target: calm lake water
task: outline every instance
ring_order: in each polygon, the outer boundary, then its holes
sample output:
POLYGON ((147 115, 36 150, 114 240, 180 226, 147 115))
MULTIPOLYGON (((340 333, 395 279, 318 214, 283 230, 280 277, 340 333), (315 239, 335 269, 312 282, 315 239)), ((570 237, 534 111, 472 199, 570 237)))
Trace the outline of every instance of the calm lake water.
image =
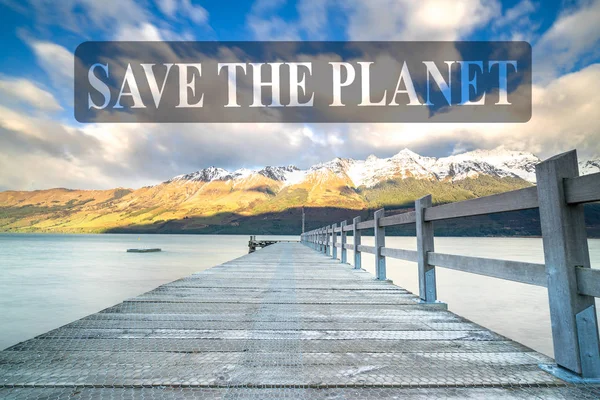
MULTIPOLYGON (((0 326, 0 350, 83 317, 169 282, 246 254, 248 236, 226 235, 214 236, 196 235, 71 235, 0 234, 0 310, 3 322, 0 326), (147 254, 125 253, 125 249, 133 247, 160 247, 164 252, 147 254)), ((439 299, 448 303, 450 310, 508 337, 525 344, 545 354, 552 355, 552 346, 547 296, 544 288, 509 282, 441 268, 437 268, 439 299)), ((436 251, 447 253, 543 263, 542 241, 536 238, 435 238, 436 251)), ((416 293, 418 289, 416 264, 388 258, 388 277, 398 285, 416 293)), ((415 238, 386 237, 387 247, 416 249, 415 238)), ((600 266, 600 240, 589 240, 591 263, 596 267, 600 266)), ((363 268, 374 273, 373 255, 363 254, 363 268)), ((298 237, 269 236, 269 238, 294 239, 298 237)), ((372 238, 364 237, 363 244, 372 244, 372 238)), ((353 260, 351 251, 347 259, 353 260)))

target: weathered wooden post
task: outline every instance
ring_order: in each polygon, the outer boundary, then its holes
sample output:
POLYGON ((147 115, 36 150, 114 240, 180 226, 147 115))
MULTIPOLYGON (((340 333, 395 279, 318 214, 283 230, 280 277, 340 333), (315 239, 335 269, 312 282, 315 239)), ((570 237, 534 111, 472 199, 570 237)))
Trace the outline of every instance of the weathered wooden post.
POLYGON ((316 229, 315 232, 315 242, 316 250, 319 251, 321 250, 320 245, 320 233, 319 229, 316 229))
POLYGON ((333 230, 333 225, 329 225, 327 228, 328 235, 327 238, 327 254, 328 256, 332 256, 332 250, 331 243, 333 239, 333 235, 332 228, 333 230))
POLYGON ((344 230, 347 224, 347 222, 346 221, 342 221, 340 225, 341 227, 341 235, 340 239, 341 249, 341 263, 347 263, 347 250, 345 246, 346 246, 347 242, 347 232, 344 230))
POLYGON ((332 228, 332 257, 333 259, 337 259, 337 246, 336 248, 337 240, 337 234, 335 231, 335 230, 337 227, 337 223, 331 226, 332 228))
POLYGON ((419 282, 419 295, 421 300, 429 303, 435 302, 437 298, 436 287, 436 281, 435 266, 429 264, 427 252, 434 252, 434 231, 432 222, 426 222, 424 218, 425 214, 425 209, 432 206, 432 195, 428 195, 416 200, 415 204, 416 218, 417 251, 417 255, 419 282))
POLYGON ((326 239, 325 228, 321 228, 320 233, 321 231, 321 252, 325 254, 326 252, 325 237, 326 239))
POLYGON ((361 222, 361 218, 362 217, 358 216, 353 219, 353 239, 354 261, 354 269, 361 269, 361 253, 358 248, 361 243, 361 233, 359 229, 357 229, 357 225, 361 222))
POLYGON ((384 217, 385 211, 384 209, 380 209, 374 212, 374 228, 375 250, 375 256, 376 278, 379 280, 386 280, 386 258, 381 255, 381 250, 385 245, 385 227, 379 227, 379 220, 384 217))
POLYGON ((555 359, 558 365, 580 375, 584 378, 600 378, 600 348, 598 334, 598 325, 595 309, 594 297, 579 294, 577 288, 576 267, 591 268, 585 226, 583 204, 570 205, 565 201, 564 179, 578 176, 577 154, 574 150, 553 157, 536 165, 536 171, 538 196, 546 270, 548 281, 548 291, 555 359))

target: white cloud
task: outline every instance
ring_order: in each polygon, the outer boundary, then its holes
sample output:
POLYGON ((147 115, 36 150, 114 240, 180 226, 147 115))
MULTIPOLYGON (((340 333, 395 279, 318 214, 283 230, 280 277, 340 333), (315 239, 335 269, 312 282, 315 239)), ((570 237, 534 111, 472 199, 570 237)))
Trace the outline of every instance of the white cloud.
POLYGON ((593 60, 600 56, 600 30, 598 26, 600 19, 600 0, 593 0, 589 2, 582 2, 580 8, 569 10, 558 18, 554 23, 551 28, 547 30, 535 45, 533 51, 535 66, 535 78, 543 82, 547 82, 583 63, 587 60, 593 60))
POLYGON ((523 17, 527 17, 536 10, 536 6, 532 2, 531 0, 523 0, 511 8, 507 9, 503 16, 501 18, 495 19, 494 24, 498 26, 502 27, 519 22, 519 24, 523 17))
POLYGON ((153 25, 149 23, 144 23, 139 25, 128 25, 122 26, 120 30, 115 33, 114 40, 119 41, 162 41, 163 39, 162 35, 158 28, 153 25))
POLYGON ((495 33, 500 32, 498 39, 503 40, 511 40, 518 41, 522 40, 531 42, 534 39, 535 33, 539 28, 539 23, 533 21, 532 17, 538 8, 538 5, 530 0, 521 0, 520 2, 505 11, 502 16, 493 20, 492 28, 495 33))
POLYGON ((197 24, 203 24, 207 22, 208 18, 208 13, 206 9, 199 5, 192 4, 191 0, 157 0, 156 2, 158 7, 163 14, 169 18, 174 19, 178 13, 181 17, 186 17, 197 24))
POLYGON ((166 16, 170 18, 174 18, 177 10, 177 0, 157 0, 156 3, 160 11, 166 16))
POLYGON ((272 1, 258 0, 253 4, 251 13, 247 16, 247 24, 253 32, 255 40, 287 40, 291 41, 300 40, 303 35, 310 40, 326 40, 326 35, 325 30, 328 24, 328 13, 329 9, 338 0, 300 0, 297 4, 298 17, 297 20, 285 20, 279 14, 279 10, 285 3, 285 1, 279 0, 272 1))
POLYGON ((202 7, 198 5, 193 5, 190 0, 181 0, 181 4, 182 12, 188 15, 192 21, 198 24, 202 24, 207 22, 208 18, 208 12, 202 7))
MULTIPOLYGON (((26 0, 28 4, 25 8, 18 2, 8 2, 12 8, 36 21, 38 31, 47 32, 48 27, 55 26, 79 34, 83 39, 134 40, 137 36, 143 40, 193 40, 193 35, 179 26, 173 26, 165 19, 154 15, 148 8, 148 2, 140 2, 133 0, 64 0, 58 1, 36 0, 26 0), (94 38, 89 37, 90 31, 94 33, 94 38), (100 38, 96 33, 101 32, 100 38)), ((206 25, 208 20, 208 12, 202 6, 193 4, 191 0, 156 0, 157 5, 160 11, 170 19, 177 17, 197 25, 206 25)))
POLYGON ((456 40, 464 38, 502 13, 498 0, 462 0, 458 1, 436 0, 379 0, 375 1, 353 0, 300 0, 297 4, 298 18, 294 20, 284 20, 278 14, 279 8, 285 3, 281 1, 270 2, 258 1, 253 5, 252 11, 248 17, 248 24, 257 40, 296 40, 303 36, 312 40, 324 40, 327 36, 327 29, 332 17, 345 19, 346 35, 349 40, 456 40))
POLYGON ((254 16, 250 16, 247 22, 249 27, 253 30, 254 36, 257 40, 272 40, 293 41, 300 40, 300 33, 298 29, 295 25, 291 24, 279 17, 275 16, 266 18, 254 16))
POLYGON ((585 158, 600 155, 600 116, 595 110, 600 101, 600 92, 591 89, 600 79, 600 64, 594 64, 580 71, 563 76, 545 85, 533 85, 533 112, 531 120, 526 123, 456 124, 431 123, 419 124, 353 124, 348 126, 346 152, 361 156, 374 152, 379 154, 406 147, 429 154, 438 151, 447 153, 452 147, 477 148, 493 148, 502 145, 510 149, 535 152, 539 157, 547 157, 574 148, 578 149, 580 156, 585 158))
POLYGON ((69 126, 0 107, 0 146, 3 150, 0 164, 11 162, 21 167, 0 169, 0 187, 20 189, 43 188, 62 186, 81 188, 138 187, 159 182, 176 175, 211 165, 232 169, 265 165, 287 165, 291 163, 303 167, 331 159, 336 156, 362 158, 372 154, 390 156, 406 146, 425 155, 449 155, 454 149, 491 148, 503 145, 507 148, 534 152, 542 158, 576 147, 582 158, 600 154, 600 114, 596 111, 600 100, 600 92, 591 90, 600 79, 600 63, 574 73, 566 75, 545 85, 535 85, 533 93, 534 104, 532 120, 523 124, 441 124, 437 123, 405 124, 190 124, 93 124, 82 126, 69 126), (45 159, 49 168, 40 168, 45 159))
POLYGON ((348 14, 348 23, 347 32, 349 40, 442 40, 449 41, 463 38, 488 22, 495 16, 500 15, 500 4, 495 0, 464 0, 460 1, 432 0, 413 1, 409 0, 388 0, 370 1, 352 0, 343 3, 348 14))
POLYGON ((4 94, 6 100, 15 100, 26 103, 40 110, 47 111, 58 111, 63 109, 51 93, 41 88, 34 83, 26 79, 9 79, 7 80, 0 80, 0 92, 4 94))
POLYGON ((37 0, 9 1, 8 5, 17 11, 25 14, 35 20, 40 30, 47 26, 59 26, 63 29, 80 34, 84 38, 88 36, 90 30, 98 30, 106 32, 111 32, 122 25, 130 25, 146 21, 152 16, 143 6, 134 0, 107 0, 103 1, 93 0, 63 0, 57 1, 37 0))
POLYGON ((29 44, 33 50, 38 61, 38 65, 47 73, 54 85, 58 88, 69 87, 72 94, 74 74, 74 57, 72 52, 57 44, 46 41, 30 41, 29 44))

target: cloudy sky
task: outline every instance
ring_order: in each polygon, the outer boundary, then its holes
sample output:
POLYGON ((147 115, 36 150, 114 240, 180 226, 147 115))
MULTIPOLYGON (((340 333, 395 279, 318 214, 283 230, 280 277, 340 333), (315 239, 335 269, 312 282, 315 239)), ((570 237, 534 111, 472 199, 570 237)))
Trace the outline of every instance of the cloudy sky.
POLYGON ((511 149, 530 151, 543 158, 576 147, 581 158, 600 158, 600 0, 297 0, 257 0, 253 1, 193 0, 0 0, 0 26, 3 54, 0 60, 0 190, 26 190, 56 187, 85 188, 140 187, 212 165, 230 169, 293 164, 303 167, 339 156, 361 158, 371 155, 389 156, 406 147, 426 156, 443 156, 476 148, 494 148, 501 145, 511 149), (534 61, 533 116, 526 124, 79 124, 73 118, 73 51, 81 42, 90 40, 526 40, 532 44, 534 61))

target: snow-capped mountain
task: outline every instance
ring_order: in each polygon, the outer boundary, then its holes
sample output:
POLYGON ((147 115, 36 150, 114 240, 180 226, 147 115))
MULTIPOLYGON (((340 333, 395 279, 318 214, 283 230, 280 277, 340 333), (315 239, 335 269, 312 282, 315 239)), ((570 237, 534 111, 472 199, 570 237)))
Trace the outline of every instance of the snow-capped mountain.
POLYGON ((460 154, 442 158, 436 160, 433 167, 435 174, 441 179, 451 177, 453 181, 476 176, 480 174, 502 177, 518 177, 532 183, 535 183, 535 165, 541 161, 539 158, 531 153, 507 150, 503 147, 499 147, 493 150, 476 150, 460 154))
POLYGON ((192 173, 179 175, 169 180, 168 182, 185 181, 190 181, 209 182, 215 180, 222 180, 230 176, 230 173, 226 170, 212 166, 211 167, 200 170, 192 173))
POLYGON ((166 183, 189 181, 205 182, 220 181, 224 181, 240 179, 244 179, 254 175, 258 174, 276 181, 282 181, 286 180, 286 174, 294 171, 298 171, 298 168, 292 165, 284 167, 274 167, 268 166, 260 170, 252 170, 243 168, 230 172, 224 169, 212 166, 192 173, 179 175, 167 181, 166 183))
POLYGON ((583 175, 589 174, 596 173, 600 172, 600 159, 594 159, 596 160, 591 160, 583 161, 579 162, 579 166, 580 174, 583 175))
MULTIPOLYGON (((247 179, 258 174, 277 182, 281 182, 283 187, 302 183, 310 179, 314 183, 323 183, 332 176, 348 182, 348 186, 357 188, 363 186, 369 188, 385 180, 413 178, 434 181, 458 181, 483 175, 501 178, 507 177, 520 178, 531 183, 535 183, 535 165, 541 161, 533 153, 509 150, 501 147, 491 150, 476 150, 440 158, 422 156, 406 148, 390 158, 379 158, 372 154, 364 160, 358 160, 347 158, 336 158, 330 161, 314 165, 304 171, 292 165, 281 167, 268 166, 258 170, 241 169, 231 172, 220 168, 212 167, 173 178, 167 182, 182 181, 199 181, 204 182, 238 180, 247 179)), ((600 160, 580 161, 581 174, 600 172, 600 160)))
MULTIPOLYGON (((256 232, 257 222, 276 232, 297 233, 300 207, 310 207, 311 218, 343 220, 355 216, 362 210, 410 208, 414 200, 428 194, 432 194, 434 203, 439 204, 475 198, 527 187, 535 181, 535 166, 540 160, 532 153, 513 151, 501 147, 491 150, 477 150, 440 158, 422 156, 406 149, 386 159, 372 155, 363 160, 338 158, 303 169, 291 166, 228 170, 214 166, 191 173, 177 176, 164 183, 135 189, 114 189, 102 191, 55 189, 28 192, 0 191, 0 205, 8 217, 0 220, 0 231, 16 232, 20 231, 93 232, 110 230, 140 232, 182 232, 186 233, 256 232), (24 206, 30 206, 32 213, 22 218, 24 206)), ((600 173, 600 159, 580 162, 580 173, 600 173)), ((534 232, 540 227, 537 221, 533 230, 522 229, 517 233, 534 232)), ((600 219, 591 224, 600 233, 600 219)))

